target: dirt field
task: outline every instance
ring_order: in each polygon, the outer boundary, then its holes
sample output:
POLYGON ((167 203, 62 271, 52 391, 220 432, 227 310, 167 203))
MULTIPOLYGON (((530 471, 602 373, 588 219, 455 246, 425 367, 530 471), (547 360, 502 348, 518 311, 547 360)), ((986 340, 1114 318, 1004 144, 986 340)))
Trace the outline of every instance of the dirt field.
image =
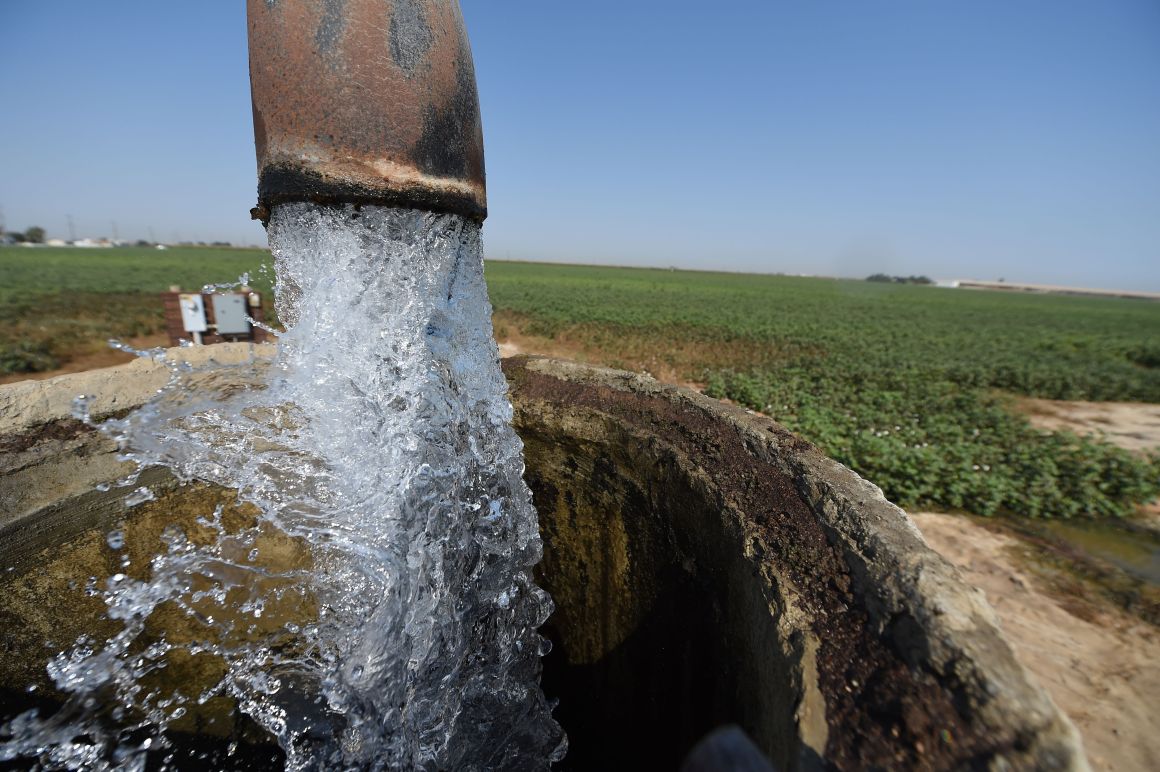
MULTIPOLYGON (((78 355, 59 368, 49 371, 34 373, 13 373, 0 375, 0 385, 26 380, 42 380, 69 373, 81 372, 128 363, 136 358, 131 354, 104 346, 91 353, 78 355)), ((131 338, 124 341, 137 349, 144 349, 169 345, 169 338, 166 334, 149 335, 131 338)))
POLYGON ((1018 400, 1017 405, 1029 418, 1034 426, 1047 430, 1069 430, 1079 434, 1089 434, 1102 436, 1110 442, 1131 451, 1140 452, 1160 447, 1160 404, 1112 402, 1108 403, 1096 402, 1062 401, 1025 398, 1018 400))
POLYGON ((1018 565, 1015 538, 991 532, 964 516, 920 513, 912 516, 930 545, 958 568, 968 582, 983 589, 998 614, 1004 632, 1020 660, 1080 729, 1093 770, 1152 770, 1160 768, 1160 732, 1156 732, 1156 714, 1160 706, 1160 631, 1113 609, 1090 609, 1083 620, 1069 612, 1018 565))

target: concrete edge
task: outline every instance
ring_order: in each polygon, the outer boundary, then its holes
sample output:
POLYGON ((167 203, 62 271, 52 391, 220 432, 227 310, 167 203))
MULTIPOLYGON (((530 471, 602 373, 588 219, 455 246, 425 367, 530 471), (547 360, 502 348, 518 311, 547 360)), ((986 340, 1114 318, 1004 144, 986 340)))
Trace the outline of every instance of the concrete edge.
POLYGON ((0 386, 0 436, 24 433, 38 426, 71 417, 74 400, 81 395, 91 396, 90 411, 93 418, 102 418, 139 407, 169 382, 173 366, 240 365, 255 361, 272 359, 276 350, 274 344, 224 343, 211 346, 198 346, 163 349, 157 356, 139 358, 127 364, 58 376, 44 380, 20 381, 0 386))
POLYGON ((527 370, 547 376, 663 398, 709 414, 730 424, 759 452, 797 481, 799 491, 820 518, 832 542, 840 543, 858 592, 880 633, 905 651, 913 665, 931 671, 942 681, 969 684, 971 693, 989 697, 972 706, 988 725, 1010 729, 1013 715, 1024 719, 1015 732, 1025 740, 1027 757, 1053 769, 1090 770, 1079 731, 1015 657, 998 624, 997 616, 981 591, 965 582, 958 570, 928 545, 915 524, 903 510, 887 500, 881 489, 768 418, 679 386, 663 384, 643 375, 550 358, 525 356, 527 370), (914 624, 900 625, 906 615, 915 615, 914 624), (920 641, 913 640, 914 631, 924 631, 920 641), (904 625, 908 641, 898 632, 904 625))

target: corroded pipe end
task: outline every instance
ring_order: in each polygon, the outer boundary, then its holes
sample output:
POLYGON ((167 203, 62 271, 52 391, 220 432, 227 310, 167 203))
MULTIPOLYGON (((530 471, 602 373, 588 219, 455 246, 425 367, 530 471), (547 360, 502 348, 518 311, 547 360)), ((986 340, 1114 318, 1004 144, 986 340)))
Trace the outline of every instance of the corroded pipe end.
POLYGON ((258 204, 250 214, 266 223, 271 206, 288 201, 379 204, 458 214, 480 221, 487 217, 482 133, 474 68, 458 0, 248 0, 250 67, 258 173, 258 204))

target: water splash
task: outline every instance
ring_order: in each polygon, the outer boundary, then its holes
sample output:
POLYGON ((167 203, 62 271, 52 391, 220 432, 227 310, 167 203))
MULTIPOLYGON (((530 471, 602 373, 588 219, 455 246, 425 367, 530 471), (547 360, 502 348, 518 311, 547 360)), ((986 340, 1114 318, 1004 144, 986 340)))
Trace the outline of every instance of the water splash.
MULTIPOLYGON (((122 631, 100 645, 85 638, 48 665, 57 687, 71 695, 65 708, 47 719, 27 712, 4 726, 0 761, 33 755, 49 766, 83 769, 140 767, 171 740, 165 731, 196 705, 227 696, 283 748, 287 768, 542 769, 563 756, 567 744, 539 687, 540 658, 549 644, 535 632, 551 612, 551 599, 530 578, 541 545, 491 328, 477 225, 453 216, 374 207, 336 209, 299 204, 278 206, 268 228, 277 270, 276 304, 286 328, 269 369, 198 370, 155 351, 141 353, 170 365, 172 381, 149 406, 101 426, 139 470, 165 465, 181 480, 204 480, 236 489, 258 512, 258 525, 230 530, 220 508, 199 521, 200 536, 170 528, 145 580, 115 574, 100 591, 122 631), (215 658, 222 674, 195 690, 156 687, 155 675, 177 656, 215 658), (177 614, 187 627, 183 635, 148 635, 151 614, 177 614), (299 557, 265 564, 259 556, 272 531, 299 557)), ((127 499, 140 504, 153 494, 140 486, 127 499)), ((137 473, 119 483, 136 486, 137 473)))

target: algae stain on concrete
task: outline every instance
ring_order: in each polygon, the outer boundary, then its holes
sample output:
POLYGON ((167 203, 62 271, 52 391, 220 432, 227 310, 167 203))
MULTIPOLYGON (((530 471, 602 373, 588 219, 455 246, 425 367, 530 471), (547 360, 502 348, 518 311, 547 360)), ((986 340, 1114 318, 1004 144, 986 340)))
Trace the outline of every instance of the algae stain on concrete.
MULTIPOLYGON (((201 590, 203 597, 183 605, 166 600, 149 616, 138 646, 143 655, 155 643, 168 644, 160 666, 142 680, 142 688, 195 695, 215 690, 226 671, 225 663, 211 651, 216 628, 205 620, 229 626, 254 640, 292 624, 301 627, 318 618, 319 609, 313 599, 292 590, 267 595, 278 600, 266 604, 259 617, 245 610, 245 597, 253 594, 263 575, 276 576, 313 567, 311 555, 302 543, 258 521, 256 508, 238 503, 234 491, 199 482, 173 489, 158 499, 133 507, 112 527, 91 528, 67 542, 46 547, 24 564, 25 568, 0 577, 0 648, 0 681, 10 693, 15 686, 24 686, 30 702, 61 702, 65 698, 48 675, 48 659, 82 641, 111 639, 125 624, 109 617, 104 599, 95 591, 122 576, 122 583, 149 579, 151 560, 179 535, 193 545, 212 544, 218 535, 212 526, 215 511, 221 514, 216 523, 231 537, 223 540, 219 579, 230 589, 216 596, 209 578, 192 576, 189 597, 201 590)), ((220 736, 230 735, 240 722, 232 699, 221 694, 185 704, 184 714, 170 725, 175 731, 220 736)), ((261 740, 255 727, 251 740, 261 740)), ((20 699, 9 693, 5 700, 20 699)))

